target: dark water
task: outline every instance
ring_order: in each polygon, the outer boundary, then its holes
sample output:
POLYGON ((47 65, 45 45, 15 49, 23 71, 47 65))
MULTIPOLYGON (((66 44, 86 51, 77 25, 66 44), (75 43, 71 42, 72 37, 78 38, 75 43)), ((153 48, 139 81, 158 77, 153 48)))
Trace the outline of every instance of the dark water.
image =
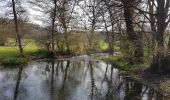
POLYGON ((85 57, 76 57, 71 60, 65 61, 50 61, 34 62, 30 62, 28 66, 22 69, 16 69, 10 70, 4 69, 0 70, 0 100, 170 100, 169 98, 165 98, 160 95, 155 90, 126 78, 123 78, 123 76, 119 76, 119 70, 108 64, 104 62, 100 61, 96 61, 91 58, 85 57))

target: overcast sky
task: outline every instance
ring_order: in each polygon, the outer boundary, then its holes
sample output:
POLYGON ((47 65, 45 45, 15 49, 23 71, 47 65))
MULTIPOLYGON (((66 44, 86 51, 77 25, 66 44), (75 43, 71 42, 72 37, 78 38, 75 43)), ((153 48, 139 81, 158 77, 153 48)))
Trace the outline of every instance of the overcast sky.
MULTIPOLYGON (((23 0, 23 2, 24 2, 22 6, 27 10, 27 17, 29 18, 29 22, 36 24, 42 25, 43 23, 40 21, 36 19, 36 17, 41 15, 41 13, 33 10, 30 5, 30 4, 25 1, 27 0, 23 0)), ((11 12, 11 7, 9 7, 7 6, 10 1, 8 0, 1 0, 0 5, 0 11, 1 9, 0 13, 0 17, 9 17, 9 18, 13 15, 6 12, 11 12)))

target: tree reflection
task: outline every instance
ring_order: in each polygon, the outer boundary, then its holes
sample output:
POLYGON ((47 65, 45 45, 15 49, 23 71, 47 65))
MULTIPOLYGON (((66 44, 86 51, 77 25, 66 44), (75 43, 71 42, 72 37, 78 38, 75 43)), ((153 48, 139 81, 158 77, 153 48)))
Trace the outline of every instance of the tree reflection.
POLYGON ((102 85, 103 83, 107 78, 108 66, 109 68, 108 64, 108 62, 105 70, 104 78, 102 82, 102 85))
POLYGON ((93 71, 94 72, 92 64, 92 61, 89 61, 89 66, 90 70, 89 68, 90 73, 91 83, 91 91, 90 100, 93 100, 94 96, 94 91, 95 83, 93 73, 94 75, 93 71))
POLYGON ((60 61, 57 62, 56 71, 56 75, 58 79, 59 74, 59 70, 57 69, 59 69, 60 61))
POLYGON ((116 98, 117 98, 116 100, 121 98, 123 97, 119 97, 117 96, 121 94, 121 89, 123 86, 124 80, 120 78, 119 74, 118 76, 118 71, 113 67, 115 66, 109 66, 107 63, 104 75, 104 80, 103 78, 102 85, 105 81, 107 85, 107 90, 105 96, 105 100, 112 100, 116 98))
POLYGON ((142 87, 143 85, 137 82, 131 82, 133 81, 128 78, 126 78, 126 93, 125 100, 140 100, 141 99, 142 87))
POLYGON ((45 71, 50 72, 50 65, 49 67, 50 63, 51 62, 47 62, 47 64, 45 70, 45 71))
MULTIPOLYGON (((110 71, 111 69, 110 78, 110 79, 106 77, 105 77, 107 81, 108 85, 108 87, 106 95, 106 100, 110 100, 113 99, 113 94, 112 93, 113 89, 112 91, 113 87, 113 84, 112 86, 113 83, 112 84, 113 75, 113 67, 112 65, 110 71)), ((108 65, 107 64, 107 66, 108 66, 108 65)), ((106 69, 106 71, 107 71, 107 70, 106 69)))
POLYGON ((51 61, 51 100, 54 100, 54 67, 55 61, 53 61, 55 60, 51 61))
POLYGON ((20 83, 23 69, 21 66, 19 69, 17 80, 15 89, 14 96, 13 100, 16 100, 18 95, 20 83))
MULTIPOLYGON (((65 70, 63 69, 64 71, 64 75, 62 85, 60 89, 59 90, 59 95, 58 100, 65 100, 65 95, 66 91, 65 90, 65 86, 68 75, 68 70, 70 65, 70 61, 67 61, 66 67, 65 70)), ((60 67, 63 68, 65 67, 63 66, 60 67)), ((63 64, 62 63, 62 65, 63 65, 63 64)))

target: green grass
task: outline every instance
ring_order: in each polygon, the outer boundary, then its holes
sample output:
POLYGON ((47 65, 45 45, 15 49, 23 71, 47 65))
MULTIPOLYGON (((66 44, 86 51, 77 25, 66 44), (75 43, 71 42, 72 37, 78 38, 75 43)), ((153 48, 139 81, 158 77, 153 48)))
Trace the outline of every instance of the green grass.
MULTIPOLYGON (((19 54, 19 50, 17 46, 0 46, 0 59, 4 58, 15 57, 19 54)), ((39 50, 38 46, 34 43, 33 43, 31 44, 30 44, 25 47, 24 48, 24 53, 27 55, 32 55, 36 54, 39 50)))
POLYGON ((121 72, 124 72, 122 73, 127 74, 131 72, 136 70, 138 66, 137 66, 133 64, 131 64, 125 60, 124 59, 124 55, 120 54, 112 56, 105 58, 98 58, 96 59, 102 60, 111 64, 115 67, 121 70, 121 72))
POLYGON ((120 74, 125 74, 133 76, 131 75, 135 76, 134 75, 136 76, 137 74, 137 76, 141 74, 144 70, 148 68, 150 64, 149 63, 148 61, 140 64, 132 64, 128 62, 125 58, 127 58, 122 54, 119 54, 105 58, 97 58, 98 60, 102 60, 111 64, 116 68, 120 69, 120 74))
POLYGON ((26 54, 32 54, 37 52, 38 50, 39 52, 39 47, 34 43, 33 43, 29 45, 25 47, 24 46, 24 50, 26 54))
POLYGON ((0 58, 4 58, 17 56, 19 52, 19 51, 18 47, 12 46, 8 47, 10 46, 0 46, 0 58))

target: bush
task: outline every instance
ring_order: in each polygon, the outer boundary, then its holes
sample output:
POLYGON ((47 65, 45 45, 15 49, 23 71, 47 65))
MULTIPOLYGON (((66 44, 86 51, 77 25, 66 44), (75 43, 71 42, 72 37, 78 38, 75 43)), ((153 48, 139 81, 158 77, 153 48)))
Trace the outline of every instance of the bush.
POLYGON ((27 60, 24 58, 10 58, 6 59, 2 61, 2 65, 8 66, 12 66, 25 65, 27 64, 27 60))

